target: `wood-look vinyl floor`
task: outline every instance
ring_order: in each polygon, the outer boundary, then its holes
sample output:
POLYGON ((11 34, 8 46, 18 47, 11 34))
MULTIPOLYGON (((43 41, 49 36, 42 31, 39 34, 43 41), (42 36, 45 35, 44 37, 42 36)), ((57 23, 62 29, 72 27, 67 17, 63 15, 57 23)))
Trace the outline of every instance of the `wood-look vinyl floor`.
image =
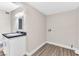
POLYGON ((71 50, 57 46, 53 45, 46 43, 48 44, 46 44, 39 49, 37 49, 39 50, 35 52, 32 56, 79 56, 78 54, 75 54, 73 50, 71 50))

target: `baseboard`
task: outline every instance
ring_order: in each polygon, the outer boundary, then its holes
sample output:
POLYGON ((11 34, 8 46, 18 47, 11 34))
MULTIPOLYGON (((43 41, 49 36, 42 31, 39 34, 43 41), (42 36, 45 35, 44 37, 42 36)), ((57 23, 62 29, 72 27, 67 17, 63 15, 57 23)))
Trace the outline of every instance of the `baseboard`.
POLYGON ((26 56, 31 56, 32 55, 39 49, 44 45, 47 43, 45 42, 43 43, 35 49, 32 49, 34 50, 29 53, 30 52, 25 53, 28 55, 26 56))
POLYGON ((72 50, 77 50, 79 49, 69 47, 69 46, 64 45, 55 43, 48 41, 45 42, 51 44, 61 47, 72 50))

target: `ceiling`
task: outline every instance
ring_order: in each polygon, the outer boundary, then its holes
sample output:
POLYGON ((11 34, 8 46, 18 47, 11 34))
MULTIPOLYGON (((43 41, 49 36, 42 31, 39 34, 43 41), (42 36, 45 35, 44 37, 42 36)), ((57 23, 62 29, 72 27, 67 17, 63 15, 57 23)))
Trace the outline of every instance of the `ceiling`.
MULTIPOLYGON (((28 2, 29 6, 30 5, 45 15, 49 15, 57 13, 71 10, 75 9, 79 7, 79 2, 28 2)), ((9 2, 0 2, 0 10, 4 10, 5 11, 10 12, 14 10, 19 7, 21 6, 15 3, 9 2)))
POLYGON ((79 4, 78 2, 28 2, 28 4, 35 8, 45 15, 49 15, 61 12, 72 10, 78 8, 79 4))
POLYGON ((0 10, 2 10, 8 12, 12 12, 10 11, 14 10, 20 6, 10 2, 0 2, 0 10))

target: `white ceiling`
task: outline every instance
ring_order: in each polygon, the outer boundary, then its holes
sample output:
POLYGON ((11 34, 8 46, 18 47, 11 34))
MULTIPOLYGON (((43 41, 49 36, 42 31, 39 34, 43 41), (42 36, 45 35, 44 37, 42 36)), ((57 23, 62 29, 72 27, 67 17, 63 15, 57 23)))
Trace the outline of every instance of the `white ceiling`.
POLYGON ((3 11, 12 12, 10 11, 14 10, 20 6, 10 2, 0 2, 0 10, 5 10, 3 11))
MULTIPOLYGON (((79 6, 79 2, 28 2, 29 5, 30 3, 30 5, 38 10, 45 15, 49 15, 57 13, 71 10, 75 9, 79 6)), ((16 8, 20 7, 20 6, 14 3, 8 2, 0 2, 0 10, 5 10, 3 11, 11 12, 11 11, 16 9, 16 8)))
POLYGON ((41 12, 45 15, 49 15, 57 13, 71 10, 76 9, 79 5, 79 3, 77 2, 29 2, 28 4, 32 5, 31 6, 35 8, 41 12))

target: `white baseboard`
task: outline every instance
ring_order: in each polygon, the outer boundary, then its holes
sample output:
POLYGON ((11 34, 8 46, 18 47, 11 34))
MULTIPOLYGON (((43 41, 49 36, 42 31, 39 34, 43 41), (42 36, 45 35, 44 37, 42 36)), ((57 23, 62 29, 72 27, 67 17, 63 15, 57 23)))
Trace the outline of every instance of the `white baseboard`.
POLYGON ((60 47, 66 48, 72 50, 77 50, 79 49, 69 47, 69 46, 64 45, 51 42, 50 41, 46 41, 46 43, 52 44, 60 47))
POLYGON ((26 53, 28 57, 29 56, 33 55, 33 53, 34 53, 44 45, 47 43, 45 42, 43 43, 35 49, 33 49, 29 54, 28 52, 26 53))

